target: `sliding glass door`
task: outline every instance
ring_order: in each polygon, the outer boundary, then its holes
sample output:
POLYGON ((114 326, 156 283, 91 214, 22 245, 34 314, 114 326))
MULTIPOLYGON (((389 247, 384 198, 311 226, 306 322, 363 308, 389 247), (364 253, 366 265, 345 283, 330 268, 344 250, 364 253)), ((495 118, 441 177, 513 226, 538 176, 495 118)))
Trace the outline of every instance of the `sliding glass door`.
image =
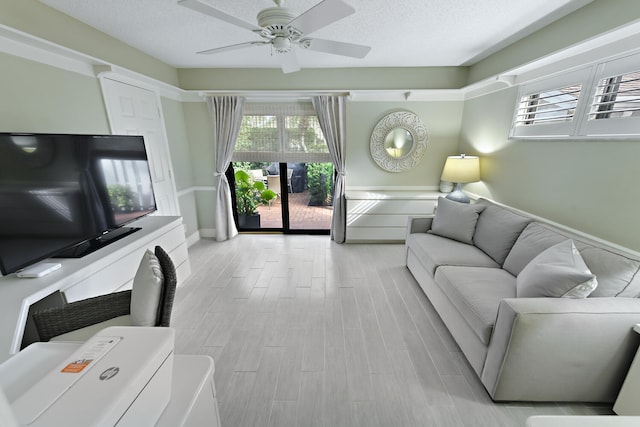
POLYGON ((232 162, 227 174, 232 187, 233 202, 236 224, 240 231, 328 234, 331 226, 333 177, 333 167, 331 163, 232 162))
POLYGON ((318 233, 329 234, 332 212, 333 168, 326 143, 314 109, 310 100, 290 102, 250 103, 245 104, 243 121, 238 135, 231 165, 227 175, 229 182, 233 184, 234 207, 239 231, 281 231, 287 233, 318 233))

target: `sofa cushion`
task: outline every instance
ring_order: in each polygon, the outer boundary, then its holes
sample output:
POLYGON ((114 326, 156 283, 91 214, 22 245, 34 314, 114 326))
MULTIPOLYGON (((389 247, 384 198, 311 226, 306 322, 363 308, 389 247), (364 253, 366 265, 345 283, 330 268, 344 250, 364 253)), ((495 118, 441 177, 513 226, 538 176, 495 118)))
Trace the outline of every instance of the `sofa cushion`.
POLYGON ((517 277, 517 297, 556 297, 585 298, 597 287, 597 280, 586 265, 572 240, 567 240, 545 250, 533 259, 521 272, 517 277))
POLYGON ((611 297, 615 296, 630 297, 636 297, 640 296, 640 283, 638 271, 640 267, 640 261, 604 248, 594 246, 575 240, 575 244, 588 268, 595 274, 598 280, 598 287, 591 293, 590 297, 611 297))
POLYGON ((511 250, 504 263, 503 268, 517 276, 528 263, 540 253, 546 249, 569 238, 573 239, 576 247, 580 253, 586 265, 597 278, 598 282, 597 288, 591 293, 590 297, 612 297, 616 296, 631 297, 640 297, 640 282, 637 278, 640 261, 611 248, 601 247, 598 241, 594 243, 583 238, 567 232, 564 233, 540 222, 534 221, 525 228, 511 250))
POLYGON ((538 222, 532 222, 527 225, 518 238, 516 242, 507 256, 502 267, 516 277, 532 259, 545 250, 567 239, 568 238, 538 222))
POLYGON ((500 301, 506 298, 516 298, 516 278, 504 270, 497 268, 442 266, 436 271, 435 280, 438 285, 457 309, 466 322, 484 344, 488 345, 494 327, 500 301))
POLYGON ((479 214, 485 207, 484 205, 468 204, 452 201, 443 197, 439 197, 437 207, 436 213, 433 219, 430 232, 437 235, 463 242, 472 245, 474 232, 479 214))
POLYGON ((439 266, 447 265, 488 267, 499 268, 499 265, 490 257, 481 250, 473 246, 443 237, 427 233, 411 233, 407 240, 407 246, 412 250, 431 276, 439 266))
POLYGON ((514 244, 523 230, 532 220, 531 218, 517 213, 503 207, 497 205, 485 199, 480 199, 477 204, 486 206, 479 216, 473 238, 474 245, 481 249, 495 260, 498 264, 502 265, 514 244))

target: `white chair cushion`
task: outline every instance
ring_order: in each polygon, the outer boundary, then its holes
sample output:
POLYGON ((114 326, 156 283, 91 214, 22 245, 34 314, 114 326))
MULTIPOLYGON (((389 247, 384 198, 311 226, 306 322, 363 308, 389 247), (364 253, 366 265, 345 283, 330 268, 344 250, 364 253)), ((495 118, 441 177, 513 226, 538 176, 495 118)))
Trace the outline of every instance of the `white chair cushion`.
POLYGON ((157 315, 164 279, 160 264, 153 251, 147 250, 142 259, 133 281, 130 310, 132 326, 156 326, 157 315))

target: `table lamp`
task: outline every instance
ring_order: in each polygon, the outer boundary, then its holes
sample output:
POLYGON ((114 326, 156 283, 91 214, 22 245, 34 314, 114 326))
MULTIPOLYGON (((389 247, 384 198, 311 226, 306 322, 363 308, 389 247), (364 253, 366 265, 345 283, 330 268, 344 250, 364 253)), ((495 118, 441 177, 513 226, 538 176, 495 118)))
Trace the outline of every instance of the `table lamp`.
POLYGON ((475 156, 468 156, 462 154, 458 156, 448 156, 442 173, 441 180, 455 183, 456 185, 453 191, 446 196, 447 199, 463 203, 470 203, 469 197, 463 193, 461 186, 464 183, 475 182, 480 180, 479 167, 479 158, 475 156))

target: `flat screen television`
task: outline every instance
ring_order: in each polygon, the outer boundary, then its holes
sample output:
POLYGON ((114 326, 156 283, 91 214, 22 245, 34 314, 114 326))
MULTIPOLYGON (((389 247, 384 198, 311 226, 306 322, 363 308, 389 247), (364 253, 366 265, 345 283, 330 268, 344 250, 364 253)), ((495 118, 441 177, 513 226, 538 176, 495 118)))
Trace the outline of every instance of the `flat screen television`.
POLYGON ((49 257, 81 257, 137 229, 123 226, 157 210, 143 136, 0 133, 0 273, 7 275, 49 257))

